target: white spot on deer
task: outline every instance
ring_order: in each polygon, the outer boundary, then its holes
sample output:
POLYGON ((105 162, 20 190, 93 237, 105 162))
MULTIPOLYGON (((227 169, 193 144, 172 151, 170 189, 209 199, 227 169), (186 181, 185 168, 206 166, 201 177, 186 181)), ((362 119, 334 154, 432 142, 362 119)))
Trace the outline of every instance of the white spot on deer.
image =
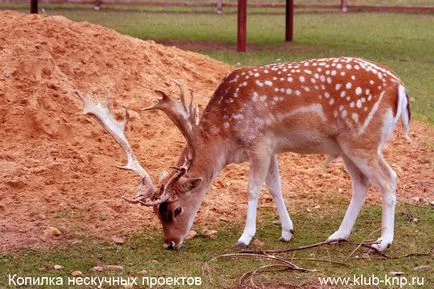
POLYGON ((352 119, 357 123, 358 123, 359 117, 360 116, 356 113, 352 113, 352 119))
POLYGON ((351 89, 352 85, 351 81, 350 83, 349 81, 346 85, 347 90, 348 89, 351 89))
POLYGON ((273 85, 272 81, 267 80, 263 83, 268 86, 273 86, 273 85))
POLYGON ((369 95, 367 99, 369 102, 372 98, 372 95, 369 95))
POLYGON ((295 94, 298 96, 302 95, 300 94, 302 93, 298 90, 295 90, 295 94))
POLYGON ((361 98, 362 103, 365 103, 366 102, 366 98, 364 97, 361 98))
POLYGON ((338 83, 335 85, 335 90, 339 90, 342 86, 342 84, 338 83))
POLYGON ((299 79, 302 84, 305 80, 304 76, 300 76, 299 79))
POLYGON ((238 98, 238 93, 235 92, 233 95, 234 98, 238 98))
POLYGON ((319 75, 320 74, 316 73, 314 74, 314 78, 319 79, 319 75))
POLYGON ((287 80, 288 82, 292 82, 293 80, 293 78, 292 77, 288 77, 287 80))
POLYGON ((223 128, 229 128, 230 126, 231 125, 227 122, 224 122, 223 126, 225 127, 223 128))
POLYGON ((260 100, 263 102, 265 102, 267 98, 267 96, 265 95, 261 96, 260 95, 260 100))
POLYGON ((356 106, 359 108, 363 107, 362 106, 362 102, 359 98, 359 100, 357 100, 356 106))
POLYGON ((320 77, 321 82, 325 82, 325 77, 326 76, 322 75, 320 77))
POLYGON ((274 80, 272 81, 276 81, 278 79, 275 75, 272 79, 274 80))
POLYGON ((313 78, 311 78, 311 82, 314 83, 316 83, 316 80, 313 78))
POLYGON ((366 89, 365 92, 366 95, 369 95, 370 94, 370 90, 368 89, 366 89))
POLYGON ((344 107, 345 106, 341 105, 339 107, 339 111, 343 111, 344 107))
POLYGON ((321 72, 322 70, 322 68, 320 67, 316 69, 318 70, 316 71, 321 72))
POLYGON ((334 76, 338 73, 337 72, 336 70, 332 70, 331 73, 332 76, 334 76))
POLYGON ((339 74, 341 74, 341 76, 345 76, 346 72, 345 74, 345 71, 343 71, 339 74))
POLYGON ((330 98, 329 103, 329 105, 333 105, 335 101, 335 99, 334 98, 330 98))
POLYGON ((285 88, 280 88, 280 92, 283 93, 285 92, 285 88))
POLYGON ((255 73, 254 76, 255 77, 259 77, 261 75, 259 73, 255 73))
POLYGON ((353 100, 350 104, 350 108, 353 108, 355 106, 355 102, 353 100))
POLYGON ((350 96, 347 96, 346 99, 348 101, 352 100, 351 99, 350 96))
POLYGON ((330 84, 332 83, 332 79, 329 77, 327 77, 327 83, 330 84))
POLYGON ((344 119, 345 119, 347 115, 347 111, 345 110, 344 109, 341 113, 341 117, 344 119))
POLYGON ((355 65, 354 67, 357 71, 358 69, 359 71, 360 67, 359 65, 355 65))
POLYGON ((304 72, 308 74, 312 74, 312 71, 310 70, 304 70, 304 72))
POLYGON ((240 120, 244 119, 244 118, 243 114, 233 114, 232 117, 233 119, 240 120))
POLYGON ((368 82, 372 85, 374 85, 374 82, 375 81, 371 80, 368 82))
POLYGON ((292 89, 291 88, 287 88, 289 89, 286 89, 286 94, 288 94, 288 95, 292 93, 292 89))
POLYGON ((362 91, 362 88, 361 87, 357 87, 355 91, 355 92, 357 95, 361 95, 362 91))
POLYGON ((330 95, 327 91, 325 93, 324 91, 324 96, 327 100, 330 96, 330 95))
POLYGON ((278 92, 279 90, 280 89, 276 87, 275 89, 274 87, 274 92, 278 92))
POLYGON ((255 81, 255 82, 259 87, 263 87, 264 85, 264 83, 258 80, 255 81))
POLYGON ((336 110, 334 110, 333 115, 336 119, 338 116, 338 111, 336 110))
POLYGON ((342 68, 342 64, 338 63, 336 67, 337 69, 341 69, 342 68))
POLYGON ((344 91, 343 89, 340 94, 341 99, 342 98, 345 97, 346 93, 345 89, 344 91))
POLYGON ((257 92, 253 92, 252 98, 252 102, 253 100, 254 102, 258 99, 258 95, 259 96, 257 92))
POLYGON ((275 102, 278 102, 279 98, 278 96, 274 96, 273 99, 275 102))
POLYGON ((306 86, 303 86, 303 89, 307 92, 311 91, 310 90, 310 88, 306 86))
POLYGON ((265 74, 269 73, 269 70, 265 69, 264 72, 265 74))
POLYGON ((348 70, 352 69, 352 68, 351 64, 347 64, 346 67, 348 70))
POLYGON ((242 86, 246 87, 247 86, 247 82, 245 80, 242 84, 242 86))

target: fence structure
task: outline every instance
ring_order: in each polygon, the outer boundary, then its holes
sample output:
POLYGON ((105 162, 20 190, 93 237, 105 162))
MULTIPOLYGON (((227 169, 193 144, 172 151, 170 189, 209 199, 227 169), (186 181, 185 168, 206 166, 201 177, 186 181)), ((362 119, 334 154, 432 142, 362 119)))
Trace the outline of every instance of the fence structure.
MULTIPOLYGON (((285 41, 289 42, 293 40, 294 21, 294 8, 326 8, 331 9, 336 8, 345 13, 350 10, 383 11, 399 11, 414 12, 418 11, 434 13, 434 5, 430 6, 404 6, 354 5, 349 5, 347 0, 340 0, 334 4, 295 4, 293 0, 285 0, 285 3, 274 3, 269 1, 250 3, 248 6, 248 0, 237 0, 237 2, 226 2, 222 0, 215 0, 207 2, 204 0, 196 2, 166 1, 129 0, 125 1, 119 0, 30 0, 30 13, 38 13, 38 3, 74 4, 93 5, 95 10, 99 10, 104 6, 116 5, 121 6, 125 5, 130 6, 187 7, 216 7, 218 15, 223 13, 223 7, 237 7, 237 51, 242 52, 246 52, 247 26, 247 7, 270 8, 285 8, 285 41)), ((23 0, 0 0, 0 2, 17 3, 23 2, 23 0)))

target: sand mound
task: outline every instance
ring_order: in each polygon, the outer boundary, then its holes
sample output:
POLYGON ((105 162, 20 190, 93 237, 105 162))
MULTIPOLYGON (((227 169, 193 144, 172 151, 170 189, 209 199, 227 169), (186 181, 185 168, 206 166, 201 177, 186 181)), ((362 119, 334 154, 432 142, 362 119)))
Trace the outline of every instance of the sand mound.
MULTIPOLYGON (((139 113, 139 109, 154 102, 157 98, 153 91, 158 88, 176 92, 172 79, 181 80, 194 90, 202 108, 222 77, 230 70, 229 66, 201 55, 121 35, 111 30, 87 23, 76 23, 62 17, 36 16, 0 11, 0 239, 0 251, 57 242, 74 241, 82 235, 90 235, 107 238, 147 226, 159 226, 150 210, 130 205, 120 200, 121 196, 132 192, 137 179, 130 173, 117 170, 114 165, 123 163, 123 153, 112 139, 97 124, 81 114, 81 103, 73 90, 102 94, 107 89, 117 112, 123 106, 129 106, 131 117, 127 134, 143 166, 154 176, 174 163, 184 143, 181 136, 166 117, 160 113, 139 113), (60 228, 61 236, 51 236, 50 226, 60 228)), ((311 207, 313 211, 327 210, 327 205, 316 206, 315 195, 349 197, 350 183, 340 162, 333 163, 326 172, 318 166, 323 156, 302 156, 287 154, 281 157, 285 195, 291 210, 311 207)), ((400 199, 416 196, 427 197, 430 191, 424 188, 432 184, 432 150, 421 145, 433 132, 420 124, 416 129, 415 142, 411 147, 398 138, 387 154, 401 178, 400 199)), ((246 166, 229 166, 208 194, 198 219, 199 224, 244 219, 246 204, 246 166)), ((262 206, 270 206, 270 197, 266 196, 261 200, 262 206)), ((378 201, 378 194, 371 194, 371 201, 378 201)))

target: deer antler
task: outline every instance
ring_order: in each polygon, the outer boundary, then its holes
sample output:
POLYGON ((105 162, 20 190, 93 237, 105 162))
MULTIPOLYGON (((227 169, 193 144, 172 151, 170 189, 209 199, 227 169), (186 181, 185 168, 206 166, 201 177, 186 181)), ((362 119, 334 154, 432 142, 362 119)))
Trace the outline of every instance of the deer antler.
POLYGON ((127 156, 127 164, 123 166, 116 166, 117 168, 132 171, 140 176, 141 180, 137 187, 136 196, 134 199, 130 199, 123 197, 126 200, 131 203, 139 203, 146 206, 152 206, 161 201, 159 200, 153 202, 145 201, 148 199, 154 199, 156 190, 149 175, 143 167, 139 163, 125 135, 125 130, 129 117, 128 111, 126 108, 124 119, 120 121, 115 120, 112 114, 110 107, 109 100, 106 93, 106 106, 97 101, 94 102, 90 97, 85 94, 83 95, 78 92, 77 93, 84 103, 84 114, 92 115, 114 138, 119 144, 125 152, 127 156))
POLYGON ((194 135, 193 131, 194 127, 198 125, 199 121, 199 113, 198 106, 193 104, 194 97, 192 93, 190 93, 191 97, 188 105, 185 98, 186 90, 185 86, 178 82, 179 81, 174 81, 180 90, 180 101, 176 101, 169 96, 163 91, 159 90, 155 90, 155 92, 159 93, 162 97, 156 105, 142 109, 143 110, 160 110, 164 112, 171 119, 181 132, 186 139, 188 146, 190 150, 189 157, 190 160, 193 159, 194 153, 194 135))

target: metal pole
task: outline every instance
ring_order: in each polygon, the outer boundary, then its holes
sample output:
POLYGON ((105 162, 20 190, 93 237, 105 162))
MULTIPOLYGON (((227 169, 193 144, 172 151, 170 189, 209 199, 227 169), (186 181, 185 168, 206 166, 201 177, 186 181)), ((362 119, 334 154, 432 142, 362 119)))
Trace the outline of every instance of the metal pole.
POLYGON ((294 19, 294 0, 286 0, 286 18, 285 22, 286 26, 285 33, 285 41, 291 42, 292 40, 293 42, 294 19))
POLYGON ((341 2, 340 6, 341 12, 346 12, 348 11, 347 4, 347 0, 341 0, 341 2))
POLYGON ((247 23, 246 25, 247 15, 247 0, 238 0, 238 16, 237 37, 237 51, 240 52, 245 52, 246 50, 246 29, 247 23))
POLYGON ((218 0, 217 3, 217 14, 221 15, 222 14, 223 4, 223 0, 218 0))
POLYGON ((31 4, 30 9, 30 13, 33 14, 38 14, 38 0, 31 0, 30 3, 31 4))

